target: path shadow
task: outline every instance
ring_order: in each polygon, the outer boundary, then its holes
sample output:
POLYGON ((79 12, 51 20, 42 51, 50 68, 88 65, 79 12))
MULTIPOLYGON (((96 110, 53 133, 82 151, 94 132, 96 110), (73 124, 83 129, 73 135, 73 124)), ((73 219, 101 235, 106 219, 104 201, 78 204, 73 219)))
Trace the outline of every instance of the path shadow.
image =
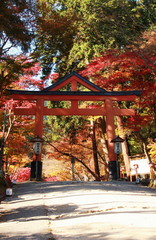
POLYGON ((8 235, 3 235, 5 234, 1 235, 0 233, 0 239, 5 240, 55 240, 57 239, 52 236, 50 235, 52 234, 39 234, 41 233, 37 234, 29 235, 25 236, 13 235, 12 237, 8 237, 8 235))
POLYGON ((107 192, 114 191, 120 191, 124 193, 126 192, 135 193, 148 193, 156 195, 156 189, 152 189, 144 186, 138 185, 137 185, 133 182, 119 181, 99 182, 72 182, 65 181, 67 182, 28 182, 17 184, 16 188, 19 190, 21 196, 27 194, 34 194, 42 192, 46 193, 50 191, 52 192, 59 191, 72 191, 76 190, 78 191, 82 189, 83 188, 87 190, 92 190, 109 191, 107 192), (24 188, 24 191, 21 190, 24 188))

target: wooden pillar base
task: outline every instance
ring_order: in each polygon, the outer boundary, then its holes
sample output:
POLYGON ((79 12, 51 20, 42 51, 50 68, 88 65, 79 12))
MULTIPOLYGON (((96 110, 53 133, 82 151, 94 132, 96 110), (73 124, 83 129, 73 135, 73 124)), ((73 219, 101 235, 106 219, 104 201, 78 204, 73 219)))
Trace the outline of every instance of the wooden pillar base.
POLYGON ((109 171, 109 176, 110 180, 118 180, 116 179, 120 178, 120 166, 119 162, 115 161, 111 161, 108 163, 109 171))
POLYGON ((30 180, 36 180, 41 181, 42 179, 42 162, 40 161, 34 161, 32 162, 31 163, 31 173, 30 180))

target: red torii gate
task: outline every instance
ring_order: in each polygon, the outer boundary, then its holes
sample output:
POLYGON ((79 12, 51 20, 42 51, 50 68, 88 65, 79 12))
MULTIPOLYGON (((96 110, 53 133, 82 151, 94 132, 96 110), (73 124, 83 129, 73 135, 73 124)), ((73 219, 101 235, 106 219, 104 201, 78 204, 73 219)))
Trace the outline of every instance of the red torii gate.
MULTIPOLYGON (((12 94, 12 98, 15 100, 29 101, 34 100, 37 106, 28 108, 14 107, 14 115, 35 115, 35 136, 42 138, 43 128, 43 117, 46 115, 73 115, 102 116, 106 116, 106 129, 108 141, 109 166, 110 176, 114 179, 116 175, 116 155, 114 152, 114 143, 110 141, 115 138, 115 133, 114 116, 120 116, 124 115, 126 116, 135 115, 135 111, 132 109, 120 109, 113 106, 113 101, 134 101, 137 96, 141 95, 141 91, 123 91, 119 92, 117 91, 109 92, 101 88, 84 78, 76 72, 72 72, 72 73, 66 76, 57 82, 50 86, 40 91, 11 90, 8 91, 12 94), (44 103, 46 101, 71 101, 71 108, 56 108, 48 109, 44 103), (95 109, 79 108, 78 101, 104 101, 104 107, 99 107, 95 109), (61 91, 61 87, 62 88, 71 83, 71 91, 61 91), (83 85, 88 91, 79 91, 78 84, 83 85)), ((41 178, 42 171, 41 154, 38 157, 39 176, 37 177, 41 178)), ((35 166, 32 164, 34 166, 31 172, 32 177, 35 177, 35 166)))

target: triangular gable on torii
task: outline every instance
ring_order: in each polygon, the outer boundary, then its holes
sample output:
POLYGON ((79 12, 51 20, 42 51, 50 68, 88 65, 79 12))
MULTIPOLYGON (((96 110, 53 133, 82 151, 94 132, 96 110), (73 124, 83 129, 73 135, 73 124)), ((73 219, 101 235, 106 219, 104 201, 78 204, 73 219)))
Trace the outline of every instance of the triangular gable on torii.
POLYGON ((78 84, 82 85, 83 86, 89 90, 92 91, 105 92, 107 91, 103 89, 93 83, 89 81, 88 80, 77 73, 76 72, 72 72, 61 79, 55 83, 48 87, 42 90, 43 91, 57 91, 66 86, 69 84, 71 84, 71 91, 75 91, 79 90, 77 88, 78 84))
POLYGON ((140 95, 142 91, 113 91, 111 92, 101 88, 75 72, 72 72, 59 80, 50 86, 38 91, 26 90, 8 90, 12 95, 14 99, 20 100, 21 99, 32 100, 38 98, 37 96, 42 95, 45 100, 53 100, 54 96, 57 96, 57 101, 58 100, 66 100, 66 97, 69 98, 68 96, 73 96, 70 100, 74 100, 74 97, 79 96, 83 98, 83 100, 89 100, 89 101, 93 100, 97 101, 106 99, 108 95, 112 100, 127 101, 133 101, 135 97, 140 95), (61 89, 67 85, 71 84, 71 89, 65 90, 67 91, 61 89), (81 85, 86 88, 85 89, 84 91, 79 90, 79 86, 77 85, 81 85), (59 94, 60 97, 58 97, 59 94), (94 100, 93 98, 94 95, 94 100))

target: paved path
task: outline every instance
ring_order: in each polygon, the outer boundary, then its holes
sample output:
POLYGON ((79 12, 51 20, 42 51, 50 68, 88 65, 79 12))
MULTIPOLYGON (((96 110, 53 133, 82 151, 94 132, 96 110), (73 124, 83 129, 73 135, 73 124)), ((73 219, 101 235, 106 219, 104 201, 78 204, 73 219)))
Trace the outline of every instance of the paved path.
POLYGON ((29 182, 16 185, 14 189, 14 195, 6 199, 0 206, 0 239, 9 240, 56 240, 132 240, 156 240, 156 190, 145 187, 138 186, 133 183, 112 181, 112 182, 62 182, 45 183, 43 182, 29 182))

